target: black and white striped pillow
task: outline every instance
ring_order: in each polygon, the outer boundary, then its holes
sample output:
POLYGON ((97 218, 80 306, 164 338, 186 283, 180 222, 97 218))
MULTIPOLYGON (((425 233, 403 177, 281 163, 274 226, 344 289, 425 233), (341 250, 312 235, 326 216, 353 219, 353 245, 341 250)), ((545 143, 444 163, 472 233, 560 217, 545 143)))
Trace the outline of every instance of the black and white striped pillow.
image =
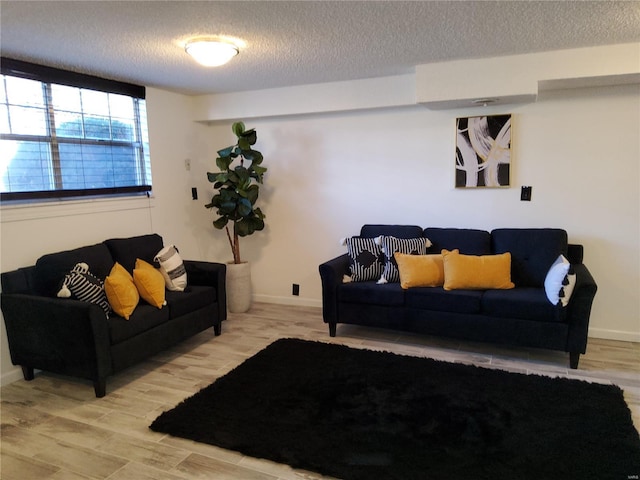
POLYGON ((426 255, 426 250, 432 243, 426 238, 422 237, 418 238, 404 239, 391 236, 380 236, 376 238, 376 242, 380 244, 383 253, 385 257, 385 267, 378 282, 380 284, 400 282, 399 270, 394 255, 395 252, 414 255, 426 255))
POLYGON ((356 237, 351 237, 344 240, 350 260, 351 276, 351 281, 357 282, 373 280, 378 280, 383 272, 385 261, 381 250, 381 246, 376 243, 374 238, 356 237))
POLYGON ((108 318, 111 308, 106 296, 103 282, 89 271, 89 266, 85 263, 77 263, 74 267, 65 277, 61 288, 57 295, 59 298, 72 298, 78 300, 96 304, 102 308, 108 318))

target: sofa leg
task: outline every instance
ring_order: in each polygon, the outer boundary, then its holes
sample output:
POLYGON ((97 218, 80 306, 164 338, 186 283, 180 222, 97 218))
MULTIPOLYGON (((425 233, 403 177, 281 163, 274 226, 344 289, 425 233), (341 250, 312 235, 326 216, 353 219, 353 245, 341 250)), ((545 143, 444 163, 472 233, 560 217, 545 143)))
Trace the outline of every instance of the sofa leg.
POLYGON ((569 352, 570 358, 570 368, 573 369, 577 369, 580 357, 580 353, 578 352, 569 352))
POLYGON ((221 334, 221 322, 216 323, 218 324, 214 324, 214 332, 215 336, 220 336, 221 334))
POLYGON ((104 379, 99 379, 95 381, 94 382, 94 389, 96 398, 101 398, 105 396, 106 392, 106 379, 102 378, 104 379))
POLYGON ((25 365, 21 366, 23 374, 23 376, 26 381, 30 381, 34 379, 34 367, 24 366, 25 365))
POLYGON ((329 323, 329 329, 330 337, 335 337, 336 335, 336 330, 337 324, 335 323, 329 323))

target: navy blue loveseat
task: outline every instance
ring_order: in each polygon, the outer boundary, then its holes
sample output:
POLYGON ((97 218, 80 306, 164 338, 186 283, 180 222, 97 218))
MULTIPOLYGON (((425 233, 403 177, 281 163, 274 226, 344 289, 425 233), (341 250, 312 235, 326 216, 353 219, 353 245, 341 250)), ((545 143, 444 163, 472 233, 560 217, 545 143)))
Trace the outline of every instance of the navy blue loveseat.
POLYGON ((382 235, 404 239, 420 237, 429 238, 430 244, 426 254, 440 253, 442 249, 450 250, 459 249, 461 254, 472 255, 511 254, 511 278, 516 288, 501 290, 445 290, 441 287, 421 287, 402 289, 399 283, 379 284, 375 281, 344 282, 345 275, 350 275, 350 256, 345 254, 321 264, 319 268, 322 285, 323 319, 329 326, 330 335, 335 337, 338 324, 353 324, 408 331, 475 341, 549 349, 569 352, 571 368, 577 369, 580 355, 586 352, 589 318, 597 286, 587 267, 583 263, 583 245, 568 244, 567 233, 560 229, 497 229, 490 232, 472 229, 440 228, 424 228, 408 225, 363 225, 359 237, 372 238, 382 235), (544 283, 548 270, 560 254, 569 260, 575 279, 575 285, 567 306, 551 304, 545 293, 544 283))
POLYGON ((12 363, 21 366, 25 380, 32 380, 36 369, 87 379, 93 381, 96 397, 105 396, 107 377, 167 348, 176 343, 211 327, 216 335, 221 335, 221 322, 226 319, 226 264, 187 260, 183 261, 187 276, 187 288, 183 291, 166 291, 166 305, 159 309, 141 300, 128 320, 111 311, 108 317, 97 303, 56 297, 65 276, 79 261, 88 264, 93 275, 103 281, 117 261, 132 274, 137 258, 153 265, 155 256, 163 247, 162 237, 156 234, 125 238, 114 238, 97 244, 41 256, 34 265, 1 274, 2 291, 1 306, 6 328, 12 363))

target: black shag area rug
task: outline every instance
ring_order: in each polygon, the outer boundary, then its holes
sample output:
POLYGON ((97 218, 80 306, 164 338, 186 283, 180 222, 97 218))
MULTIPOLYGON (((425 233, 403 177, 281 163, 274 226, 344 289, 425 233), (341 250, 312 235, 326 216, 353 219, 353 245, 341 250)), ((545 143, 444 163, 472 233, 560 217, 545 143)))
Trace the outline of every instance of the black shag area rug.
POLYGON ((151 430, 214 445, 342 479, 455 480, 459 479, 524 480, 571 480, 627 480, 640 475, 640 440, 621 390, 616 386, 521 374, 296 339, 283 339, 275 342, 170 411, 161 414, 151 425, 151 430))

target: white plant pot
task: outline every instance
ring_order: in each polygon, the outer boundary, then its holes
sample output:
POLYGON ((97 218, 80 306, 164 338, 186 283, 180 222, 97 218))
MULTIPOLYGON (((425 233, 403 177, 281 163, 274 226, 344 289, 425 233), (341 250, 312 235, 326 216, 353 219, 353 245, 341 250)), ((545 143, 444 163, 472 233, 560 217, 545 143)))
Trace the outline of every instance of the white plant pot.
POLYGON ((238 264, 231 263, 227 263, 226 280, 227 304, 228 311, 232 313, 242 313, 248 311, 251 306, 252 293, 251 288, 251 273, 249 261, 238 264))

